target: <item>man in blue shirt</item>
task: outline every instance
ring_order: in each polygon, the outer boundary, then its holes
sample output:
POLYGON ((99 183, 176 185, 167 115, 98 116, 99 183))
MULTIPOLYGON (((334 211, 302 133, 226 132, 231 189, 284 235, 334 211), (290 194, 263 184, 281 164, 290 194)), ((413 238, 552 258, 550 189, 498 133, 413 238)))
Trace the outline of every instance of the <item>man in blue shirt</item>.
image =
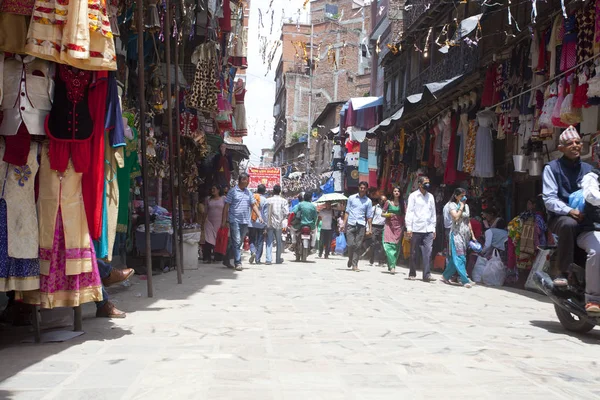
MULTIPOLYGON (((252 193, 247 188, 249 181, 249 175, 245 173, 240 173, 238 180, 238 185, 230 190, 225 200, 225 204, 222 218, 223 222, 222 227, 226 227, 229 223, 230 235, 230 242, 234 258, 235 270, 242 271, 241 254, 241 246, 244 238, 248 231, 248 226, 251 221, 250 211, 251 209, 258 214, 257 222, 264 223, 260 211, 256 205, 256 201, 252 193)), ((226 267, 231 268, 230 259, 231 254, 227 254, 223 263, 226 267)))
POLYGON ((365 235, 371 235, 372 226, 373 210, 372 202, 367 195, 368 183, 363 181, 359 183, 359 193, 351 196, 348 199, 343 226, 345 232, 349 259, 347 266, 355 271, 359 271, 358 266, 362 245, 365 235))

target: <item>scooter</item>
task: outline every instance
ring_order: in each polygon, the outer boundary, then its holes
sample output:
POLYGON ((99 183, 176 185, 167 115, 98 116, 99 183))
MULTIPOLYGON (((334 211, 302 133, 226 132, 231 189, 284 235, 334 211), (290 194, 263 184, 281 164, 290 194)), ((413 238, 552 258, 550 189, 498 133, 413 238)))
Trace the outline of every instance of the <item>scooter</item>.
POLYGON ((544 268, 540 271, 536 271, 533 277, 535 282, 539 289, 553 301, 556 315, 561 324, 566 330, 577 333, 586 333, 592 330, 596 325, 600 325, 600 317, 593 317, 588 315, 585 309, 585 269, 579 265, 585 265, 586 256, 586 252, 576 246, 575 257, 575 263, 571 264, 571 273, 568 286, 564 287, 559 287, 555 286, 552 279, 548 274, 550 259, 556 248, 543 248, 546 250, 551 249, 550 253, 547 257, 544 268))
POLYGON ((303 226, 297 231, 296 244, 295 251, 296 261, 306 262, 311 249, 312 237, 312 229, 308 226, 303 226))

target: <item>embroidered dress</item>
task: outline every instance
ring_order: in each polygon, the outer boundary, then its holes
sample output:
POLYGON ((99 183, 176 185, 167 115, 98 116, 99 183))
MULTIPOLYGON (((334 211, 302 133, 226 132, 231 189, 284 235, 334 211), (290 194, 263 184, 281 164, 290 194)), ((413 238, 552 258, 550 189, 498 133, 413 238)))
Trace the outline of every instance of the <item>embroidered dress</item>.
POLYGON ((216 83, 217 57, 216 52, 217 52, 215 43, 210 42, 199 45, 194 52, 192 56, 192 63, 196 64, 194 80, 189 93, 185 100, 187 107, 206 112, 218 112, 217 103, 217 95, 218 91, 216 83))
POLYGON ((116 51, 110 23, 108 16, 106 0, 36 0, 27 37, 26 52, 37 57, 87 70, 116 70, 116 51))
MULTIPOLYGON (((38 170, 37 153, 39 144, 32 144, 27 162, 24 166, 16 166, 0 161, 0 286, 0 291, 21 290, 25 291, 38 289, 40 270, 38 256, 39 237, 34 188, 35 184, 35 176, 38 170)), ((0 156, 5 150, 4 143, 0 141, 0 156)))
POLYGON ((46 132, 50 139, 50 162, 52 169, 62 172, 66 170, 70 157, 76 172, 87 172, 90 165, 91 145, 91 140, 94 128, 88 97, 90 85, 92 81, 92 72, 81 70, 76 72, 73 68, 60 64, 55 81, 55 89, 54 104, 46 121, 46 132))
POLYGON ((243 86, 236 88, 234 93, 236 102, 235 108, 233 114, 233 120, 234 118, 236 128, 232 136, 239 137, 247 136, 247 130, 246 111, 244 102, 246 91, 243 86))
POLYGON ((38 203, 40 247, 39 253, 40 263, 40 291, 17 292, 17 298, 29 304, 40 304, 43 308, 72 307, 88 302, 102 300, 101 281, 98 271, 95 252, 91 244, 81 193, 81 174, 75 172, 71 162, 64 174, 51 170, 48 155, 48 147, 43 145, 38 179, 45 184, 40 185, 38 203))

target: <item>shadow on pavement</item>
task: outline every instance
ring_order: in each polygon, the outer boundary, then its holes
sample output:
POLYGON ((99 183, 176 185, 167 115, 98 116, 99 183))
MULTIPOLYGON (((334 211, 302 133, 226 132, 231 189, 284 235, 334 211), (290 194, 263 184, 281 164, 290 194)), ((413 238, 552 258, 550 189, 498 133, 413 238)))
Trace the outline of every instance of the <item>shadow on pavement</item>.
MULTIPOLYGON (((0 384, 21 371, 37 364, 46 372, 64 372, 51 361, 43 362, 47 358, 67 350, 80 351, 82 359, 93 354, 87 353, 89 347, 79 346, 85 343, 112 341, 133 334, 130 330, 116 324, 111 319, 95 318, 96 308, 94 302, 82 305, 84 334, 68 341, 57 343, 23 343, 24 340, 33 340, 33 331, 31 326, 23 327, 16 327, 0 324, 0 358, 4 366, 0 371, 0 384)), ((236 272, 221 265, 202 265, 196 270, 185 270, 182 284, 178 286, 175 271, 154 276, 154 297, 148 299, 146 289, 147 282, 136 275, 130 279, 131 287, 119 285, 107 289, 110 299, 117 307, 131 315, 142 312, 153 312, 157 310, 183 308, 192 305, 192 301, 186 304, 185 300, 210 285, 220 285, 220 281, 226 279, 236 279, 236 272), (160 306, 153 305, 160 301, 160 306)), ((11 399, 18 395, 8 390, 0 390, 0 399, 11 399)), ((72 330, 70 326, 59 330, 72 330)), ((24 392, 19 391, 19 397, 24 392)))
POLYGON ((585 334, 579 334, 571 332, 567 330, 557 321, 543 321, 533 320, 535 321, 530 321, 531 325, 540 328, 544 329, 549 332, 554 334, 565 335, 575 338, 586 344, 600 344, 600 330, 595 329, 585 334))

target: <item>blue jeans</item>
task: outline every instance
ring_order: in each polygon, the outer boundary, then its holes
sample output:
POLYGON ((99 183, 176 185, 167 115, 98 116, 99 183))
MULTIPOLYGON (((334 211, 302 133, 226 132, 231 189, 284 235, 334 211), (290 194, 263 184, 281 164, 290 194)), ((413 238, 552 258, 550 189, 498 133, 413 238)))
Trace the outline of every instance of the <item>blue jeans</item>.
POLYGON ((271 264, 272 260, 272 254, 273 240, 276 239, 276 263, 281 263, 282 261, 281 255, 283 247, 282 240, 281 229, 271 228, 267 228, 266 258, 266 262, 271 264))
MULTIPOLYGON (((101 279, 109 278, 112 270, 112 266, 101 259, 97 259, 98 268, 101 279)), ((95 303, 98 309, 105 305, 108 301, 109 297, 106 291, 104 286, 102 286, 102 290, 103 300, 95 303)))
POLYGON ((255 254, 256 260, 259 263, 263 253, 265 237, 264 232, 264 228, 249 228, 250 248, 251 252, 255 254))
POLYGON ((233 254, 235 266, 241 265, 241 247, 243 243, 243 240, 246 235, 248 231, 248 224, 240 224, 236 222, 230 222, 230 250, 232 254, 227 255, 229 260, 233 254))

